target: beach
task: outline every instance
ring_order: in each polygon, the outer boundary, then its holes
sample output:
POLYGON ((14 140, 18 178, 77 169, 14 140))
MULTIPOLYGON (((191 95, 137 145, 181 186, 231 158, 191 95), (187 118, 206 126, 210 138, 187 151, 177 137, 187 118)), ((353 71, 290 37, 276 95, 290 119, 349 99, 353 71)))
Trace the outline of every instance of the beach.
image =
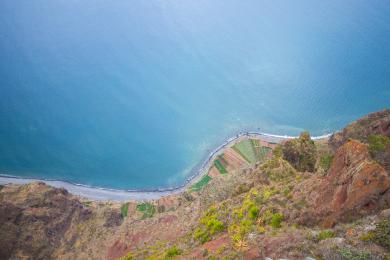
MULTIPOLYGON (((218 155, 222 154, 225 149, 231 147, 242 140, 249 139, 256 139, 271 143, 278 143, 288 139, 296 138, 296 136, 276 135, 258 132, 241 132, 227 139, 219 146, 209 153, 206 158, 200 166, 196 167, 192 173, 182 186, 163 189, 147 190, 124 190, 96 187, 68 182, 67 181, 29 178, 23 178, 15 176, 0 174, 0 184, 25 184, 33 182, 43 182, 51 186, 68 190, 71 194, 92 200, 105 201, 122 201, 135 200, 137 201, 152 200, 173 194, 177 194, 182 192, 202 178, 210 169, 214 160, 218 155)), ((318 140, 327 138, 332 134, 328 134, 320 136, 312 137, 313 140, 318 140)))

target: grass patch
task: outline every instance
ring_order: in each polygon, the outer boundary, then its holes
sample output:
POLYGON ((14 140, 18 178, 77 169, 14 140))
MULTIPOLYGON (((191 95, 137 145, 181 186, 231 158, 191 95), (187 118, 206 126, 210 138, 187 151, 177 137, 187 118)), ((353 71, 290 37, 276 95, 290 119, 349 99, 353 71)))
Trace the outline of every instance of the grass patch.
POLYGON ((129 203, 128 202, 121 205, 121 214, 122 218, 126 218, 128 214, 129 203))
POLYGON ((369 146, 369 150, 372 155, 374 155, 379 152, 383 152, 387 147, 390 147, 390 138, 386 137, 388 136, 380 135, 372 135, 368 137, 369 146))
POLYGON ((223 165, 222 164, 220 160, 216 159, 214 162, 214 164, 218 171, 222 174, 226 174, 227 172, 227 171, 223 165))
POLYGON ((197 191, 201 190, 204 186, 208 184, 208 183, 212 178, 208 175, 204 175, 206 176, 203 176, 201 180, 196 183, 192 185, 190 189, 193 191, 197 191))
POLYGON ((322 241, 320 240, 324 240, 326 239, 335 237, 335 233, 333 231, 329 230, 324 230, 320 232, 319 233, 317 236, 317 240, 322 241))
POLYGON ((164 259, 170 259, 175 257, 181 255, 182 251, 182 250, 175 245, 174 246, 166 250, 165 254, 164 259))
POLYGON ((150 203, 140 203, 142 204, 138 204, 136 208, 137 208, 137 210, 143 213, 142 219, 150 218, 153 217, 156 211, 156 209, 154 205, 150 203))

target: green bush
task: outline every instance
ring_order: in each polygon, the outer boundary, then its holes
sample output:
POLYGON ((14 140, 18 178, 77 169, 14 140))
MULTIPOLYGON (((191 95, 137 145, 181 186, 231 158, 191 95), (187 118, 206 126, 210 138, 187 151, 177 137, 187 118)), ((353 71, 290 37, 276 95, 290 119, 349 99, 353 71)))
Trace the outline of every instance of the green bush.
POLYGON ((125 203, 121 205, 121 214, 122 218, 123 218, 127 217, 128 213, 128 211, 129 203, 125 203))
POLYGON ((373 239, 374 242, 388 249, 390 249, 390 219, 384 219, 386 220, 381 220, 376 226, 375 230, 372 232, 374 232, 373 239))
POLYGON ((274 228, 280 228, 281 226, 281 222, 282 222, 284 218, 283 214, 279 213, 276 213, 272 215, 270 223, 270 226, 274 228))
POLYGON ((254 205, 253 205, 249 208, 248 213, 248 215, 250 219, 254 220, 257 219, 259 212, 260 211, 258 207, 254 205))
POLYGON ((179 255, 182 253, 182 250, 180 249, 175 245, 174 246, 166 250, 165 255, 165 259, 169 259, 179 255))
POLYGON ((329 169, 331 165, 333 159, 333 155, 328 153, 324 155, 323 155, 320 160, 320 164, 321 168, 325 170, 326 173, 329 169))
POLYGON ((302 132, 299 138, 286 141, 282 146, 283 158, 289 162, 295 169, 302 172, 306 171, 310 172, 314 172, 317 156, 317 149, 315 144, 313 140, 311 140, 309 132, 302 132))
POLYGON ((365 251, 355 251, 348 248, 342 248, 338 250, 338 252, 344 259, 349 260, 368 260, 372 259, 372 257, 370 253, 365 251))
POLYGON ((202 243, 202 244, 207 242, 211 240, 209 233, 207 232, 208 231, 200 228, 197 228, 194 233, 194 238, 202 243))
POLYGON ((217 210, 214 206, 211 206, 200 220, 200 225, 201 226, 196 229, 194 234, 194 238, 202 243, 204 243, 210 240, 213 235, 224 230, 225 226, 223 222, 218 219, 217 210))
POLYGON ((212 218, 207 221, 207 227, 209 231, 210 235, 213 235, 218 232, 223 230, 224 228, 224 226, 222 222, 215 218, 212 218))
POLYGON ((335 233, 333 231, 329 230, 324 230, 320 232, 319 233, 317 236, 317 238, 319 241, 324 240, 329 238, 333 238, 335 235, 335 233))

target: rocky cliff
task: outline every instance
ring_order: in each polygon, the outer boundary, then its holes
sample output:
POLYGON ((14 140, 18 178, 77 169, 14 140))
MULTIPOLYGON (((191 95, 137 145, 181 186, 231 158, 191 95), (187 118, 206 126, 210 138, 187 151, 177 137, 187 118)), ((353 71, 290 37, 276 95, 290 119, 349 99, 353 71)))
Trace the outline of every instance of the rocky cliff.
POLYGON ((308 133, 303 133, 300 138, 274 146, 271 154, 264 156, 258 142, 254 142, 253 157, 263 159, 249 164, 242 146, 228 151, 226 156, 219 158, 212 170, 210 177, 179 195, 172 195, 155 201, 122 203, 91 201, 73 196, 63 189, 56 189, 39 182, 22 186, 14 185, 5 185, 0 192, 0 259, 174 259, 264 259, 268 257, 274 259, 304 259, 308 257, 319 259, 389 259, 390 239, 390 190, 389 159, 390 109, 366 116, 324 141, 313 142, 308 133))

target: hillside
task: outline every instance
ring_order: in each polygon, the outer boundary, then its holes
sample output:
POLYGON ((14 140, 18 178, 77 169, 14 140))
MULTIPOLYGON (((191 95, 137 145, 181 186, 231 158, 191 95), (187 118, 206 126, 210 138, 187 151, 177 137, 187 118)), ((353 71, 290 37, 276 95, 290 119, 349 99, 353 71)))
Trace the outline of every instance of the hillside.
POLYGON ((390 108, 367 116, 351 124, 327 140, 313 141, 306 131, 300 137, 277 145, 258 140, 247 140, 227 149, 214 163, 208 174, 182 194, 169 196, 153 201, 123 203, 91 201, 74 196, 63 189, 52 188, 43 183, 33 183, 26 185, 7 185, 0 188, 0 259, 201 259, 390 259, 390 108))

